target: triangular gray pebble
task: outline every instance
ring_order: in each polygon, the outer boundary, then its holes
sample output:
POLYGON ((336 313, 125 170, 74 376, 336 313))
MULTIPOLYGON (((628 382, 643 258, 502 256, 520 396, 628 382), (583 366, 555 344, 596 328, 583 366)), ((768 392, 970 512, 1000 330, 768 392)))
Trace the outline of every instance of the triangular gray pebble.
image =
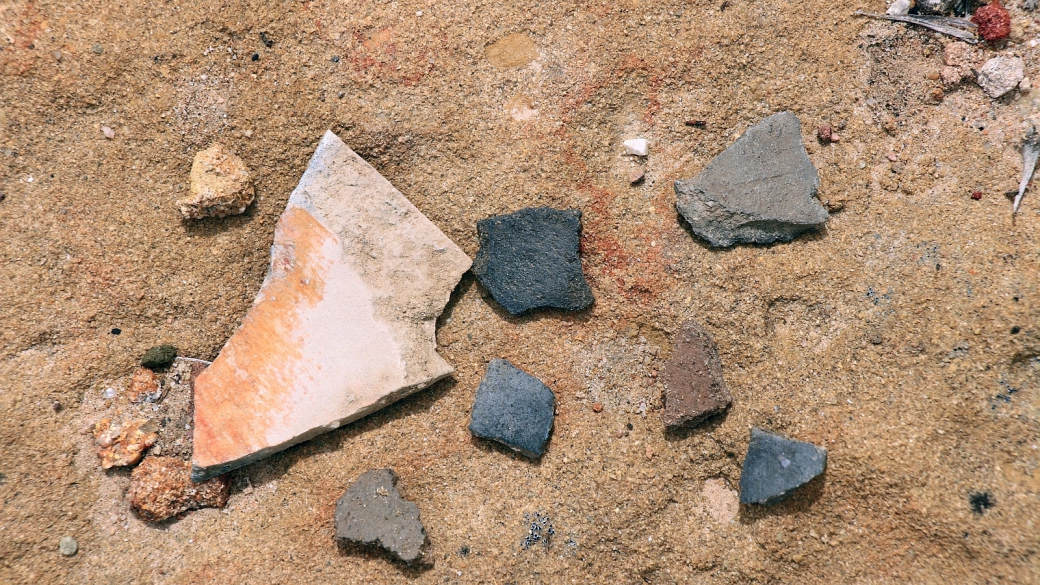
POLYGON ((689 180, 675 182, 678 209, 689 224, 693 232, 714 247, 725 247, 740 243, 766 244, 778 241, 789 241, 803 232, 820 227, 828 218, 828 213, 816 197, 819 181, 818 172, 807 156, 802 140, 799 120, 792 112, 781 112, 767 118, 749 129, 732 145, 711 161, 699 175, 689 180))
POLYGON ((756 427, 751 429, 751 438, 743 465, 740 480, 740 503, 745 504, 772 504, 782 499, 823 472, 826 466, 827 451, 810 443, 792 440, 782 436, 769 433, 756 427))

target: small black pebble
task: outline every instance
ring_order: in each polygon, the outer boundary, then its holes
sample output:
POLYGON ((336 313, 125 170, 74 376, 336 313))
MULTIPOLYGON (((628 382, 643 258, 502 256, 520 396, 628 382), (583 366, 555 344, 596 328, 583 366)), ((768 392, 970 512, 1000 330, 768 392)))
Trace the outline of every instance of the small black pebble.
POLYGON ((936 266, 936 271, 940 271, 941 269, 941 265, 937 263, 936 266))
POLYGON ((463 557, 467 556, 470 552, 470 548, 468 546, 464 546, 459 549, 458 554, 463 557))
POLYGON ((63 410, 63 406, 59 401, 58 403, 57 401, 52 404, 52 408, 55 413, 59 413, 63 410))
POLYGON ((111 334, 116 335, 120 335, 122 332, 123 331, 119 328, 115 328, 111 329, 111 334))
POLYGON ((974 512, 981 515, 986 510, 995 507, 995 503, 990 492, 973 492, 968 495, 969 502, 974 512))
MULTIPOLYGON (((1016 296, 1012 298, 1014 302, 1018 302, 1019 301, 1019 297, 1016 296)), ((0 195, 0 200, 2 200, 2 195, 0 195)))
POLYGON ((334 56, 330 59, 333 63, 337 63, 340 61, 340 57, 338 56, 334 56))
POLYGON ((633 427, 632 423, 627 423, 626 426, 627 429, 631 431, 632 429, 633 431, 633 427))
MULTIPOLYGON (((4 201, 6 198, 6 194, 4 193, 0 193, 0 202, 4 201)), ((1017 301, 1017 298, 1016 299, 1017 301)))
POLYGON ((258 61, 260 57, 258 53, 254 53, 251 58, 252 61, 258 61))
POLYGON ((1010 332, 1012 335, 1016 335, 1017 334, 1021 331, 1020 327, 1016 326, 1015 326, 1013 327, 1012 327, 1010 332))

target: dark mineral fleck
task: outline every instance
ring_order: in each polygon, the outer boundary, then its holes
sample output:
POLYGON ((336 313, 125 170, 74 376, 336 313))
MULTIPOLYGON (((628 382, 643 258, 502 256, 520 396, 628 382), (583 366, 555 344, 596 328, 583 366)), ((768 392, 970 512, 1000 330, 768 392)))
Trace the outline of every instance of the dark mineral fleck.
POLYGON ((528 533, 521 542, 521 548, 525 550, 536 544, 541 543, 548 549, 551 545, 552 538, 556 533, 548 515, 539 512, 534 514, 524 514, 525 525, 529 523, 528 533))
POLYGON ((996 505, 992 495, 990 492, 971 492, 968 497, 970 505, 974 513, 981 515, 984 511, 992 508, 996 505))

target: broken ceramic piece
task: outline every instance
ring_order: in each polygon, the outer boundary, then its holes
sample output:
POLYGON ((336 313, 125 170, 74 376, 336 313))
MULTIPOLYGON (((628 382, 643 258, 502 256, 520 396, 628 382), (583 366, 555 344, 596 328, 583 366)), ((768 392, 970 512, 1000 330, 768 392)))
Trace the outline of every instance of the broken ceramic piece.
POLYGON ((486 373, 478 388, 473 407, 469 428, 474 435, 480 438, 497 441, 530 458, 535 459, 543 455, 553 425, 555 410, 555 395, 544 383, 503 359, 493 359, 488 365, 486 373))
POLYGON ((751 438, 743 465, 740 480, 740 503, 745 504, 772 504, 785 498, 797 489, 822 473, 826 467, 827 451, 810 443, 793 440, 754 427, 751 431, 751 438))
POLYGON ((731 395, 723 380, 721 363, 716 345, 709 334, 697 322, 689 321, 684 323, 677 337, 672 355, 661 372, 661 379, 665 387, 665 405, 662 417, 666 427, 695 426, 707 418, 725 410, 732 402, 731 395))
POLYGON ((494 216, 477 222, 477 227, 480 246, 473 264, 473 273, 500 305, 513 315, 519 315, 533 309, 552 308, 567 310, 581 310, 591 305, 594 300, 592 291, 584 277, 580 257, 581 212, 573 209, 563 210, 540 207, 523 209, 510 214, 494 216))
POLYGON ((336 538, 363 545, 378 545, 395 557, 409 564, 423 561, 428 537, 421 522, 418 506, 402 497, 396 487, 398 479, 392 469, 379 469, 365 472, 346 491, 337 502, 335 512, 335 530, 336 538))
POLYGON ((806 153, 797 116, 790 112, 781 112, 767 118, 749 129, 732 145, 711 161, 699 175, 689 180, 674 182, 678 209, 689 224, 693 232, 715 247, 727 247, 737 243, 765 244, 780 241, 789 241, 801 233, 822 226, 828 218, 828 213, 816 197, 819 180, 818 173, 806 153))
POLYGON ((470 265, 470 259, 392 185, 331 132, 326 132, 275 228, 270 271, 243 322, 214 361, 195 381, 193 479, 199 481, 221 474, 362 417, 448 376, 454 369, 435 352, 435 324, 457 282, 470 265))

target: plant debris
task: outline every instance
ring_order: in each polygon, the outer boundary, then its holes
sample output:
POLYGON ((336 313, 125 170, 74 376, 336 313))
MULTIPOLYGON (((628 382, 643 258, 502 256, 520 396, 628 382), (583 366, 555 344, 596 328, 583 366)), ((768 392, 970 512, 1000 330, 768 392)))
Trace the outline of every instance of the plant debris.
POLYGON ((1020 183, 1018 193, 1014 200, 1013 207, 1013 213, 1017 213, 1026 189, 1033 175, 1040 153, 1040 136, 1034 128, 1029 128, 1023 144, 1023 174, 1020 183))
POLYGON ((906 23, 920 26, 975 44, 979 41, 975 32, 977 25, 971 21, 961 18, 929 15, 892 15, 871 13, 861 10, 856 10, 855 15, 906 23))

